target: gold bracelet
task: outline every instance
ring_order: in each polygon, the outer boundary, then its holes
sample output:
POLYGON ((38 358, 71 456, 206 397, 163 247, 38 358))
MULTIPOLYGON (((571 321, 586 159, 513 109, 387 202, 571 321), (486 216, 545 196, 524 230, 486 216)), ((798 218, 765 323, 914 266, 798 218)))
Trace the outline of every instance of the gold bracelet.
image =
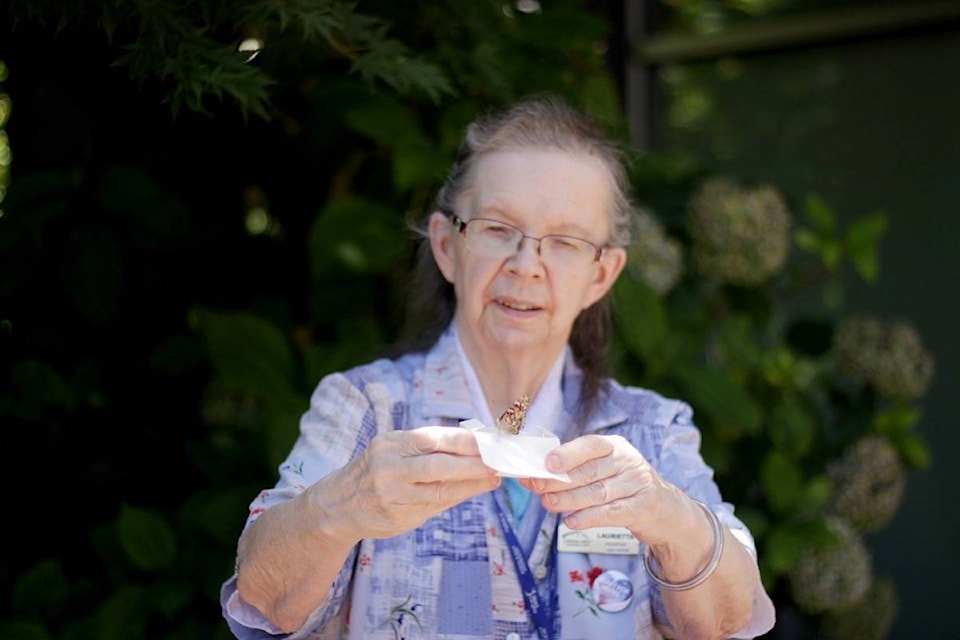
POLYGON ((664 589, 672 591, 683 591, 692 589, 706 581, 715 570, 719 563, 723 551, 724 541, 722 526, 718 517, 707 505, 700 501, 693 501, 704 510, 711 520, 714 536, 714 542, 711 557, 702 570, 687 581, 676 583, 669 582, 657 575, 652 566, 652 555, 648 544, 645 548, 643 558, 645 569, 652 581, 664 589))

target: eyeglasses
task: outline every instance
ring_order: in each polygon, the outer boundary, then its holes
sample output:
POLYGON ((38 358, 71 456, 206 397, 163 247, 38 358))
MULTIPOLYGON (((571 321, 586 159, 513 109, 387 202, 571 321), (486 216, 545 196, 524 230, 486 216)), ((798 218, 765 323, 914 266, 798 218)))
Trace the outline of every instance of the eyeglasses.
POLYGON ((555 271, 573 271, 585 268, 601 259, 604 249, 589 241, 578 237, 559 234, 549 234, 538 238, 524 234, 522 230, 510 224, 493 219, 483 218, 475 218, 465 221, 452 212, 445 212, 458 230, 464 237, 466 247, 471 251, 487 257, 503 259, 515 254, 521 247, 523 239, 529 239, 535 242, 538 255, 545 265, 555 271))

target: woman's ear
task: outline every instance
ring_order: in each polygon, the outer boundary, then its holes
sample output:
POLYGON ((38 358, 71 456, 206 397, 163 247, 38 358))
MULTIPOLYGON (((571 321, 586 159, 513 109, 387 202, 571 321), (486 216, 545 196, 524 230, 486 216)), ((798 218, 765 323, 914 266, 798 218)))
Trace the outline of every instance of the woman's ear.
POLYGON ((587 298, 583 306, 584 310, 599 300, 609 291, 624 268, 626 263, 626 252, 623 248, 613 247, 605 249, 600 261, 595 264, 595 271, 593 279, 588 287, 587 298))
POLYGON ((428 228, 430 244, 434 259, 441 273, 448 282, 452 283, 454 278, 456 266, 456 256, 454 255, 453 238, 454 227, 452 221, 446 216, 438 212, 433 212, 429 218, 428 228))

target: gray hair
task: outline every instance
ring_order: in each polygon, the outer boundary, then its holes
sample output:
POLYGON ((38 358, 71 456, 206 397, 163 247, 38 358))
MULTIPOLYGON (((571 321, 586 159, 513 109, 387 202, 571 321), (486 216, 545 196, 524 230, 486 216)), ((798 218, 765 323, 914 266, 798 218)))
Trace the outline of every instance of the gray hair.
MULTIPOLYGON (((500 111, 484 115, 468 126, 445 182, 436 195, 431 211, 449 212, 460 195, 470 187, 471 172, 480 156, 507 149, 540 149, 557 150, 598 160, 609 171, 611 188, 609 203, 609 246, 626 247, 630 242, 636 213, 630 194, 630 184, 624 164, 625 154, 585 112, 575 109, 554 94, 537 94, 515 103, 500 111)), ((433 344, 452 319, 456 305, 453 288, 444 278, 435 264, 427 238, 429 214, 413 228, 420 238, 410 289, 407 321, 401 337, 404 351, 426 348, 433 344)), ((601 384, 608 373, 607 354, 613 334, 609 294, 579 314, 574 324, 569 341, 576 361, 583 371, 581 410, 585 415, 594 407, 601 384)))

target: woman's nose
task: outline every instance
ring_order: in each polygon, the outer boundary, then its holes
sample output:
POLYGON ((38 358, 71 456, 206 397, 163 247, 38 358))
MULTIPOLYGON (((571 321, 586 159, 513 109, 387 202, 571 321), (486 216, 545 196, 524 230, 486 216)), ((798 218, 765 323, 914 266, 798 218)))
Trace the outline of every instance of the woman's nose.
POLYGON ((540 239, 523 236, 518 244, 516 251, 507 259, 507 264, 511 271, 521 274, 530 273, 536 275, 542 274, 544 267, 541 259, 540 250, 540 239))

